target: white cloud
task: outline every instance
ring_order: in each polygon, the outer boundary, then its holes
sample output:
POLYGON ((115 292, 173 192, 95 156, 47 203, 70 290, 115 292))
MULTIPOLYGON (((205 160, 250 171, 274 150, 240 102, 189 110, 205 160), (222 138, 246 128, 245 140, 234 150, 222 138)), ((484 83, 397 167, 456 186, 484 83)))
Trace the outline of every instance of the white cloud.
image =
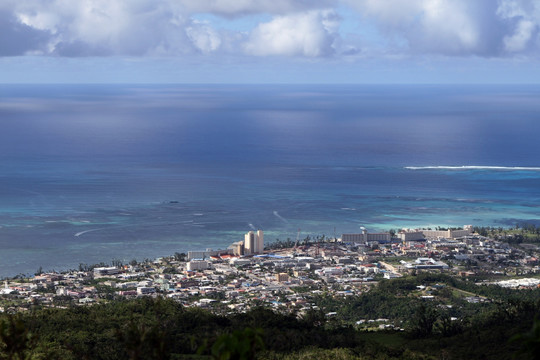
POLYGON ((132 56, 155 55, 187 55, 198 52, 209 54, 220 49, 236 50, 239 46, 223 43, 227 41, 237 42, 246 35, 231 34, 224 30, 216 30, 209 24, 198 23, 191 18, 195 13, 209 13, 229 17, 239 17, 249 14, 285 14, 291 11, 313 9, 323 5, 334 4, 335 0, 203 0, 194 1, 190 0, 61 0, 5 0, 4 7, 14 15, 26 28, 45 32, 48 36, 45 48, 45 52, 62 56, 87 56, 128 55, 132 56))
MULTIPOLYGON (((34 51, 38 49, 43 53, 65 56, 98 56, 121 55, 135 56, 154 55, 186 55, 197 53, 210 54, 218 50, 233 52, 238 51, 238 45, 248 34, 213 28, 211 24, 198 22, 191 17, 198 13, 209 13, 220 16, 231 17, 240 17, 252 14, 282 14, 287 17, 290 12, 318 9, 322 6, 335 5, 338 0, 200 0, 196 1, 190 0, 56 0, 6 0, 0 8, 4 7, 26 30, 42 32, 45 36, 38 47, 33 41, 22 47, 27 51, 34 51)), ((331 42, 328 34, 333 33, 331 19, 327 16, 318 23, 309 24, 311 19, 306 19, 304 28, 298 28, 299 31, 315 31, 314 34, 295 34, 298 37, 304 36, 304 53, 308 56, 317 56, 330 53, 331 42)), ((17 50, 14 54, 20 54, 22 50, 17 50)), ((12 51, 1 55, 12 55, 12 51)))
POLYGON ((272 56, 321 57, 354 55, 362 48, 362 56, 382 54, 386 56, 413 56, 419 54, 433 54, 451 56, 471 56, 502 57, 537 54, 540 49, 540 0, 234 0, 1 0, 0 5, 0 56, 35 54, 66 56, 187 56, 202 54, 272 56), (243 24, 242 30, 227 28, 227 23, 235 22, 243 24), (196 18, 209 19, 210 23, 197 21, 196 18), (354 18, 360 26, 350 26, 354 18))
POLYGON ((198 21, 194 21, 191 26, 188 26, 185 31, 189 38, 196 47, 198 49, 203 53, 208 53, 212 52, 216 50, 220 47, 221 43, 221 39, 219 34, 212 28, 206 24, 198 21))
POLYGON ((183 47, 178 45, 189 43, 187 36, 177 29, 187 21, 167 3, 169 2, 144 0, 138 1, 79 0, 75 1, 65 0, 51 0, 45 1, 21 0, 13 7, 13 11, 17 16, 19 21, 33 28, 50 32, 49 45, 50 52, 60 55, 74 56, 95 55, 143 55, 152 53, 157 49, 166 48, 173 51, 177 51, 183 47))
POLYGON ((504 37, 504 43, 506 51, 514 52, 521 51, 525 49, 532 36, 534 30, 536 30, 537 25, 531 21, 527 20, 522 20, 517 23, 516 31, 512 35, 504 37))
POLYGON ((47 45, 50 34, 46 31, 39 30, 18 21, 14 14, 0 10, 0 56, 16 56, 28 54, 39 54, 47 51, 47 45))
POLYGON ((253 30, 249 39, 245 44, 245 51, 249 54, 260 56, 277 55, 315 57, 328 56, 333 54, 335 50, 333 46, 334 41, 337 36, 337 28, 339 24, 339 19, 336 13, 331 10, 324 10, 322 11, 312 11, 284 16, 275 17, 272 21, 260 24, 253 30))
POLYGON ((493 55, 499 52, 501 32, 506 25, 496 15, 498 3, 493 0, 390 0, 385 1, 371 0, 363 0, 359 1, 349 0, 348 3, 358 9, 363 16, 363 21, 374 21, 385 35, 399 39, 412 52, 434 53, 448 55, 466 55, 470 54, 483 55, 493 55))
POLYGON ((503 0, 500 5, 497 12, 498 16, 514 24, 512 33, 506 35, 503 39, 505 50, 512 53, 519 52, 524 52, 528 50, 538 49, 540 44, 537 42, 533 41, 534 35, 538 36, 540 25, 540 4, 538 1, 524 0, 503 0))

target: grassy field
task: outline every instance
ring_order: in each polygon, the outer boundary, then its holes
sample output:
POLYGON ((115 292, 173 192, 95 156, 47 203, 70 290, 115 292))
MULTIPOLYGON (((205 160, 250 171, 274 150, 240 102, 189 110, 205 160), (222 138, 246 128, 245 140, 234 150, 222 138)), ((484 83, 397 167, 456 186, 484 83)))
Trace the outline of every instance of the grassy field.
POLYGON ((457 298, 462 298, 472 296, 477 296, 474 293, 458 289, 453 287, 449 287, 449 288, 452 292, 452 295, 457 298))

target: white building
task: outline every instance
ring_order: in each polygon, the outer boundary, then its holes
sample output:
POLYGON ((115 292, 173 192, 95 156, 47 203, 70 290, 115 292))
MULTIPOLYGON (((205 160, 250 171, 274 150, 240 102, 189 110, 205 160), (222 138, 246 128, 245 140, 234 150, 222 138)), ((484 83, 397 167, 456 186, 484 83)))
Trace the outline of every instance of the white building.
POLYGON ((325 267, 325 268, 318 270, 314 271, 319 275, 323 275, 325 276, 334 275, 343 275, 343 268, 339 267, 325 267))
POLYGON ((387 279, 392 279, 401 277, 401 274, 397 273, 390 272, 386 272, 384 275, 384 278, 387 279))
POLYGON ((236 256, 238 256, 243 255, 244 251, 244 243, 243 241, 239 241, 230 245, 229 248, 230 249, 232 250, 232 254, 236 256))
POLYGON ((204 259, 209 258, 213 256, 230 255, 234 254, 233 253, 233 249, 222 249, 218 250, 206 249, 206 251, 188 251, 187 258, 188 262, 189 260, 198 259, 204 259))
POLYGON ((420 230, 426 238, 434 239, 441 238, 453 239, 470 235, 472 232, 472 225, 465 225, 462 229, 450 230, 452 229, 444 230, 420 230))
POLYGON ((187 263, 187 270, 190 271, 205 270, 209 268, 209 264, 207 261, 201 260, 192 260, 187 263))
POLYGON ((412 230, 401 230, 397 235, 399 239, 405 242, 408 241, 413 241, 424 240, 424 235, 422 231, 412 230))
POLYGON ((115 285, 116 288, 124 290, 125 289, 132 288, 136 288, 138 284, 138 282, 132 282, 134 281, 130 282, 119 283, 115 285))
POLYGON ((241 266, 251 264, 251 260, 250 259, 242 258, 233 258, 229 260, 230 265, 237 266, 241 266))
POLYGON ((414 262, 410 263, 405 263, 405 267, 409 269, 425 270, 432 269, 447 269, 450 267, 442 261, 438 261, 434 259, 430 258, 426 258, 420 257, 422 258, 417 258, 414 262))
POLYGON ((264 249, 264 238, 262 229, 257 231, 258 232, 250 231, 245 234, 244 243, 244 255, 257 254, 262 253, 264 249))
POLYGON ((140 295, 144 295, 148 294, 155 293, 156 289, 153 287, 138 287, 137 290, 137 294, 140 295))
POLYGON ((9 288, 7 279, 6 281, 5 279, 5 284, 3 289, 0 290, 0 294, 4 295, 8 295, 14 292, 14 290, 10 288, 9 288))
POLYGON ((387 242, 391 241, 391 233, 369 233, 364 229, 362 233, 348 234, 342 234, 342 241, 349 243, 358 243, 379 242, 387 242))

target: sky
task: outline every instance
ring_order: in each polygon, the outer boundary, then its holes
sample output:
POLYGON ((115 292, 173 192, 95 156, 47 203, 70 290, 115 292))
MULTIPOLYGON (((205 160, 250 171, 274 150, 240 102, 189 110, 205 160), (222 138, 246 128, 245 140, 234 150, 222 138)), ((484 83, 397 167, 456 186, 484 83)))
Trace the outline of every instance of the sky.
POLYGON ((537 83, 540 76, 540 0, 0 0, 0 83, 337 83, 537 83))

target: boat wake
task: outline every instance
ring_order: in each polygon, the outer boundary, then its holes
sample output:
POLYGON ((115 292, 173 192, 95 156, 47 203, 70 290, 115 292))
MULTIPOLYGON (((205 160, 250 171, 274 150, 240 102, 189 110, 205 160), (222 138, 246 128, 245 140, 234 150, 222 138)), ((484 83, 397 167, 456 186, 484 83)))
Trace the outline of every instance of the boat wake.
POLYGON ((102 230, 109 229, 107 228, 97 228, 99 229, 94 229, 82 231, 74 234, 75 237, 78 237, 84 234, 91 232, 102 230))
POLYGON ((287 219, 283 218, 277 211, 273 211, 274 216, 275 216, 282 221, 287 224, 289 223, 287 219))

